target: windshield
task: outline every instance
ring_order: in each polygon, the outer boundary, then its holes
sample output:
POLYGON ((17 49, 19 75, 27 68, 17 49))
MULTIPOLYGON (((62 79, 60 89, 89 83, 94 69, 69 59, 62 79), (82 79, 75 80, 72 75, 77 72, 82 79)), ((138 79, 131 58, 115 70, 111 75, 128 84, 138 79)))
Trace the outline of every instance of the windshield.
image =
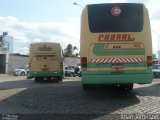
POLYGON ((153 65, 153 69, 160 69, 160 65, 153 65))
POLYGON ((142 30, 143 26, 143 5, 141 4, 131 4, 127 3, 129 4, 106 4, 92 5, 88 5, 88 17, 89 27, 90 31, 94 33, 101 32, 139 32, 142 30), (120 13, 116 15, 116 16, 112 14, 111 10, 115 8, 115 9, 119 9, 117 11, 120 13))
POLYGON ((19 69, 25 69, 25 67, 19 67, 19 69))

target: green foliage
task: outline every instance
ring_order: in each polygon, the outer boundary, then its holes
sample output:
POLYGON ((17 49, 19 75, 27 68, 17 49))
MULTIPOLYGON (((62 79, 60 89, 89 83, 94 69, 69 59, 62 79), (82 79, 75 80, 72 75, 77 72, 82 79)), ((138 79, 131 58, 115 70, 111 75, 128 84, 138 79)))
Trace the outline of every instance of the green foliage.
POLYGON ((67 44, 69 45, 65 48, 67 49, 64 49, 64 57, 74 57, 78 56, 77 52, 75 55, 74 52, 76 49, 77 51, 77 47, 76 46, 72 46, 72 44, 67 44))
POLYGON ((156 55, 157 54, 152 54, 152 58, 153 60, 157 58, 156 55))

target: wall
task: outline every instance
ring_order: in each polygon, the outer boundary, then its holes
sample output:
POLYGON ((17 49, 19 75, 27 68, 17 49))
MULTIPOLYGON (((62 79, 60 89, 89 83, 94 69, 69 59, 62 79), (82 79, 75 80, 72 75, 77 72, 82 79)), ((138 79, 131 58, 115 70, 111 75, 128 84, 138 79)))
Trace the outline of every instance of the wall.
MULTIPOLYGON (((28 65, 28 56, 18 55, 14 54, 10 54, 9 57, 9 63, 8 70, 10 74, 12 74, 14 69, 21 67, 25 65, 28 65)), ((64 66, 77 66, 79 63, 79 58, 75 57, 65 57, 64 60, 64 66)))
POLYGON ((14 69, 21 67, 25 66, 23 65, 28 65, 28 56, 18 55, 14 54, 10 54, 9 57, 9 63, 8 70, 10 74, 12 74, 14 69))
POLYGON ((64 60, 64 66, 77 66, 79 63, 79 58, 77 57, 65 57, 64 60))
POLYGON ((9 55, 7 51, 0 51, 0 74, 8 73, 8 59, 9 55))

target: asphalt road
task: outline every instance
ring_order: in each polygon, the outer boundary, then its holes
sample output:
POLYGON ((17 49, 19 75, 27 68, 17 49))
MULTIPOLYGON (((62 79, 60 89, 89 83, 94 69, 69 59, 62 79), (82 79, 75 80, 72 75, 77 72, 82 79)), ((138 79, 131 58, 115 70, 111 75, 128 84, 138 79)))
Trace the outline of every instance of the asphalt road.
POLYGON ((153 117, 156 119, 160 119, 160 116, 157 115, 160 114, 160 79, 154 79, 153 84, 141 85, 135 84, 132 92, 123 92, 118 89, 110 87, 103 86, 99 86, 90 91, 84 92, 81 85, 79 77, 71 78, 65 78, 62 83, 47 82, 35 83, 34 80, 28 80, 24 77, 15 77, 13 78, 0 80, 0 115, 1 113, 0 119, 6 118, 6 116, 10 118, 30 120, 35 118, 40 120, 43 119, 57 119, 68 120, 72 119, 93 120, 124 119, 133 119, 131 118, 137 119, 142 117, 145 118, 149 118, 153 117))

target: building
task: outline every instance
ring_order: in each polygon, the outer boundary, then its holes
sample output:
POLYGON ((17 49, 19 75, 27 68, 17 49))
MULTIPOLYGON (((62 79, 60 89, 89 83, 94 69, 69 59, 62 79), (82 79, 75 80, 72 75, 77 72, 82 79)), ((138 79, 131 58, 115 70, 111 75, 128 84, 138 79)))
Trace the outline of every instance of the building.
POLYGON ((28 65, 28 57, 29 59, 28 55, 22 55, 18 53, 13 53, 11 54, 10 52, 9 56, 8 69, 8 73, 11 74, 13 73, 13 70, 24 66, 27 65, 28 65))
POLYGON ((80 58, 78 57, 65 57, 64 60, 64 65, 67 66, 76 66, 80 65, 80 58))
POLYGON ((13 37, 7 35, 9 34, 7 32, 3 32, 2 36, 1 34, 0 37, 0 75, 1 73, 5 74, 3 73, 8 73, 9 69, 8 67, 9 63, 9 52, 13 52, 13 37))
POLYGON ((13 53, 13 37, 8 35, 8 33, 7 32, 3 32, 3 35, 1 35, 1 38, 3 42, 3 49, 8 51, 9 53, 13 53))
POLYGON ((0 51, 0 74, 8 73, 8 69, 9 57, 9 53, 6 51, 0 51))

